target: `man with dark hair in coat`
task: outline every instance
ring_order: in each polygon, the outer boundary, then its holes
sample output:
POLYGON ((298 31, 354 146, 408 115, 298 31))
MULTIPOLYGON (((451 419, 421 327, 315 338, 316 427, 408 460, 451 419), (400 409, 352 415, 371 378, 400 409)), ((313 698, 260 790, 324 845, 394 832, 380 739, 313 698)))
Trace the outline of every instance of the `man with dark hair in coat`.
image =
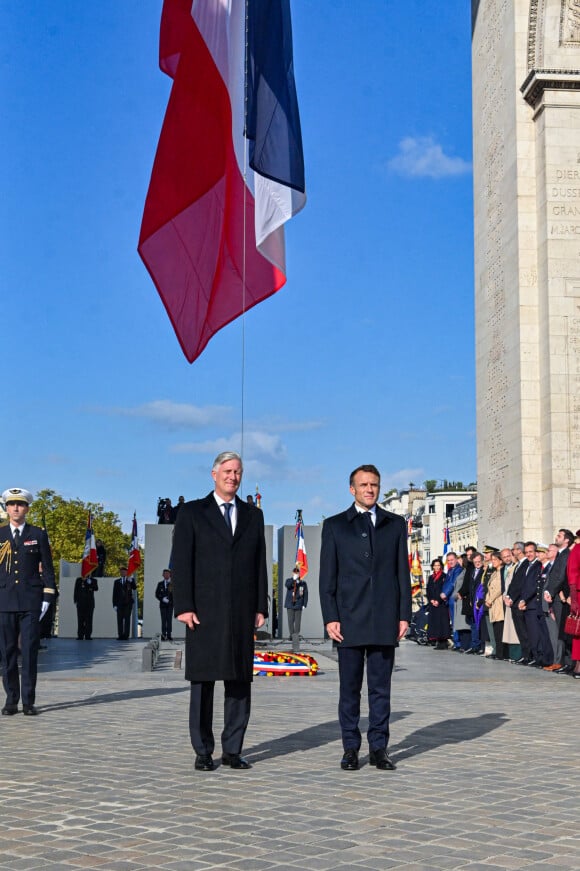
POLYGON ((38 652, 40 644, 40 621, 46 612, 55 595, 55 583, 51 549, 45 529, 27 524, 25 520, 32 500, 30 492, 20 488, 12 488, 5 491, 2 495, 10 523, 0 529, 0 656, 3 672, 3 683, 6 694, 6 702, 1 712, 5 717, 18 713, 18 702, 22 696, 24 715, 36 716, 35 698, 38 652), (21 677, 18 668, 18 643, 19 635, 22 658, 21 677))
POLYGON ((544 592, 544 598, 550 607, 548 626, 554 654, 554 663, 561 664, 558 671, 567 672, 571 671, 571 664, 566 661, 566 646, 564 628, 565 619, 569 612, 569 608, 565 601, 569 594, 569 585, 567 579, 567 565, 571 546, 574 542, 574 533, 568 529, 562 528, 556 533, 555 542, 559 549, 548 578, 544 592))
POLYGON ((250 763, 240 755, 250 714, 254 650, 254 630, 263 626, 268 612, 268 591, 263 513, 237 497, 243 472, 241 456, 234 452, 223 452, 215 459, 212 471, 215 488, 206 498, 185 503, 179 511, 174 532, 172 559, 174 610, 176 618, 186 624, 186 679, 191 682, 189 727, 192 746, 196 754, 195 770, 207 771, 214 770, 213 701, 215 680, 225 681, 224 728, 221 736, 222 764, 238 770, 251 768, 250 763))
POLYGON ((83 578, 82 576, 76 578, 73 596, 73 600, 77 610, 77 640, 91 640, 93 627, 93 617, 95 605, 94 593, 98 591, 98 582, 96 577, 90 576, 83 578))
POLYGON ((131 632, 131 618, 134 602, 134 598, 133 593, 136 589, 136 582, 134 578, 127 576, 127 567, 120 567, 121 576, 114 581, 113 588, 112 603, 117 616, 117 620, 118 640, 128 640, 131 632))
POLYGON ((369 711, 368 739, 370 751, 370 764, 381 770, 391 770, 396 767, 388 755, 391 678, 394 664, 395 648, 406 633, 411 617, 411 589, 407 547, 407 529, 403 518, 379 507, 377 501, 380 494, 380 473, 374 465, 361 465, 350 475, 350 491, 355 501, 349 509, 325 520, 322 532, 319 585, 323 619, 329 636, 338 646, 339 680, 339 715, 344 753, 341 763, 342 770, 358 770, 361 740, 360 725, 360 696, 366 659, 369 711))
POLYGON ((528 562, 518 602, 518 608, 524 615, 524 620, 531 650, 531 659, 527 664, 531 666, 541 667, 551 665, 553 661, 552 648, 541 605, 538 599, 538 590, 541 585, 542 566, 537 554, 536 544, 529 540, 525 545, 524 553, 528 562))

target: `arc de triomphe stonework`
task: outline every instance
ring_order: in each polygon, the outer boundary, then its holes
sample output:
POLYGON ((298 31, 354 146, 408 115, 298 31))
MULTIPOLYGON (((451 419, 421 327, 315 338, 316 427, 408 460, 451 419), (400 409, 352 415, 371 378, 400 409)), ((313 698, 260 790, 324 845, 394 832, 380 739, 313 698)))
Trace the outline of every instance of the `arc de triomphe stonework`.
POLYGON ((473 117, 474 141, 476 366, 479 542, 502 546, 522 537, 550 542, 558 527, 580 528, 580 0, 472 0, 473 117))

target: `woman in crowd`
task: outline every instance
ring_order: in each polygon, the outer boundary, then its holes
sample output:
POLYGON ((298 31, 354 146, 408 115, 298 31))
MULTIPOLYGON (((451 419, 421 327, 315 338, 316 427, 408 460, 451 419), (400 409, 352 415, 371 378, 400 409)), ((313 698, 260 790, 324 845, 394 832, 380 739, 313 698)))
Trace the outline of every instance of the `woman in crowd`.
POLYGON ((429 639, 436 641, 435 650, 444 650, 448 648, 448 640, 450 636, 450 620, 447 600, 442 595, 442 590, 445 579, 442 562, 438 559, 434 559, 431 564, 432 572, 427 582, 426 593, 429 604, 429 610, 427 634, 429 639))
POLYGON ((493 634, 495 641, 495 654, 491 654, 491 657, 501 660, 505 659, 503 639, 504 619, 504 606, 502 594, 502 586, 501 571, 503 563, 500 555, 497 551, 491 554, 491 562, 493 570, 489 578, 485 600, 485 604, 488 609, 489 617, 492 626, 493 634))

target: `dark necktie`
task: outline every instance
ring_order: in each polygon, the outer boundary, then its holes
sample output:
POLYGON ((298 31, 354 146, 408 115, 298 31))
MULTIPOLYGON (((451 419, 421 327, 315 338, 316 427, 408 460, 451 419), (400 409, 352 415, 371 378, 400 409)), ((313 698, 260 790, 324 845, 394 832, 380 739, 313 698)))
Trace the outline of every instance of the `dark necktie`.
POLYGON ((374 526, 372 518, 372 512, 368 511, 363 512, 363 516, 368 532, 369 544, 372 553, 373 546, 374 530, 374 526))
POLYGON ((232 507, 231 503, 223 503, 224 513, 224 517, 226 525, 233 536, 233 531, 231 518, 230 513, 232 507))
POLYGON ((15 548, 19 548, 18 547, 20 543, 20 529, 16 528, 13 535, 15 548))

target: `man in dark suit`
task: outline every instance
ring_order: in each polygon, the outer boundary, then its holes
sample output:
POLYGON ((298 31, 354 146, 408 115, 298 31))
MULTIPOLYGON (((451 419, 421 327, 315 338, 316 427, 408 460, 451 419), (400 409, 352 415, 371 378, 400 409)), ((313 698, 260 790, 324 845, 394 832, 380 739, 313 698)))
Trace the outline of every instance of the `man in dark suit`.
POLYGON ((516 663, 526 665, 532 660, 531 649, 525 622, 524 612, 519 607, 522 589, 529 563, 525 555, 525 542, 517 541, 513 544, 512 553, 517 563, 504 598, 505 605, 510 607, 514 625, 520 644, 522 655, 516 663))
POLYGON ((380 473, 374 465, 361 465, 350 476, 350 491, 355 501, 349 509, 325 520, 322 532, 319 587, 323 619, 329 636, 338 646, 339 680, 339 715, 344 753, 341 763, 342 770, 358 770, 358 755, 361 743, 360 721, 360 696, 366 659, 369 706, 368 738, 371 764, 382 770, 391 770, 396 767, 388 755, 391 680, 396 645, 406 633, 411 616, 411 588, 407 549, 407 531, 404 519, 379 507, 377 503, 380 492, 380 473))
POLYGON ((3 683, 6 694, 6 702, 1 714, 7 716, 18 713, 18 702, 22 696, 24 714, 32 717, 38 713, 34 705, 37 676, 37 662, 40 643, 40 622, 55 595, 55 584, 52 558, 48 537, 44 529, 27 524, 25 520, 33 497, 29 491, 19 488, 5 490, 2 496, 10 522, 7 526, 0 528, 0 655, 3 671, 3 683), (18 642, 19 634, 22 659, 21 678, 18 669, 18 642))
POLYGON ((531 659, 527 664, 538 668, 551 665, 553 661, 552 649, 540 601, 542 583, 541 578, 542 566, 537 554, 535 542, 527 541, 525 545, 524 551, 528 565, 526 569, 518 604, 518 608, 523 614, 531 651, 531 659))
POLYGON ((93 617, 95 605, 94 593, 98 590, 98 582, 96 577, 89 576, 84 578, 82 576, 76 578, 73 596, 73 600, 77 610, 77 640, 91 640, 92 636, 93 622, 93 617))
POLYGON ((131 618, 134 601, 133 593, 136 589, 136 584, 135 579, 131 577, 127 577, 127 567, 120 567, 121 577, 115 579, 113 587, 112 603, 117 616, 118 640, 129 640, 131 629, 131 618))
POLYGON ((548 626, 554 654, 554 663, 560 665, 558 672, 566 673, 572 670, 567 655, 564 628, 565 619, 569 612, 569 606, 565 603, 570 591, 567 579, 567 565, 570 552, 570 548, 574 541, 574 534, 570 530, 562 528, 556 533, 555 540, 558 550, 544 590, 544 598, 550 609, 549 613, 548 626))
POLYGON ((251 684, 253 678, 254 630, 263 626, 268 612, 268 588, 263 513, 236 497, 243 473, 241 456, 234 452, 223 452, 215 459, 212 472, 215 488, 206 498, 185 503, 179 511, 174 532, 172 559, 174 610, 177 619, 186 624, 186 679, 191 682, 189 726, 192 745, 196 755, 195 770, 207 771, 214 770, 213 702, 215 681, 225 681, 224 728, 221 736, 222 764, 237 770, 251 768, 250 764, 241 754, 244 737, 250 716, 251 684))

